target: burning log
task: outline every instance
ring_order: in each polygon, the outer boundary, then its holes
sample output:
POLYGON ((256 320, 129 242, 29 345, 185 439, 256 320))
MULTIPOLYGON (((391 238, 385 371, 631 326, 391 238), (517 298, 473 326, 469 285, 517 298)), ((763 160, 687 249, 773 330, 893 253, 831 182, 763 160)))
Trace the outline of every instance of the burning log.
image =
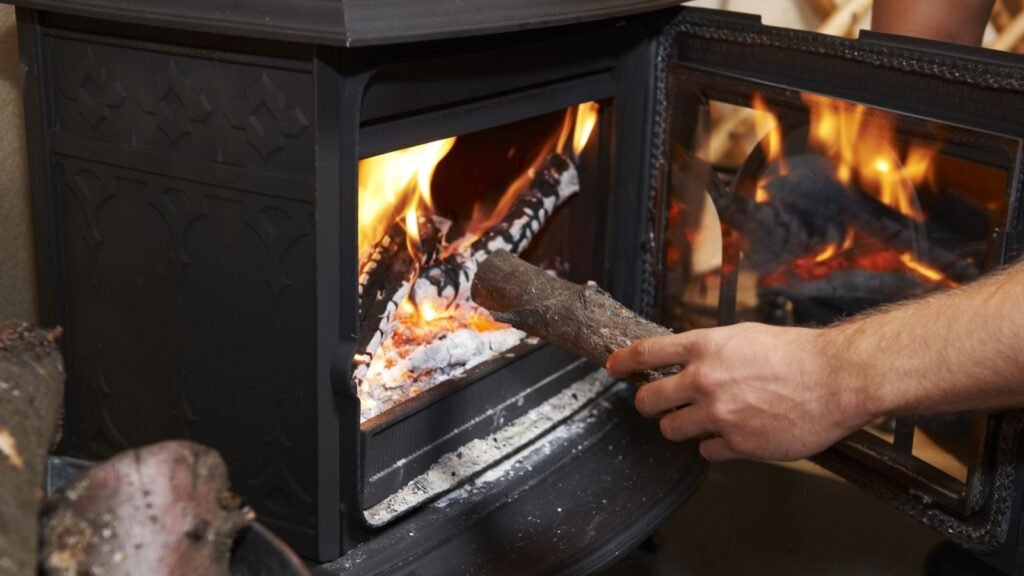
POLYGON ((37 554, 38 520, 41 501, 41 489, 47 454, 59 435, 58 426, 62 404, 64 375, 62 358, 55 342, 61 330, 46 331, 18 323, 0 323, 0 574, 24 575, 37 573, 37 554))
MULTIPOLYGON (((472 284, 472 301, 490 310, 494 318, 566 349, 602 366, 612 352, 637 340, 672 333, 666 328, 644 319, 616 301, 593 282, 580 285, 555 277, 504 250, 498 250, 480 264, 472 284)), ((645 371, 634 376, 637 383, 647 383, 680 371, 677 367, 666 369, 645 371)))
POLYGON ((562 154, 552 154, 536 173, 529 188, 518 197, 514 204, 502 220, 491 227, 465 250, 455 253, 425 271, 417 281, 413 291, 414 300, 422 301, 428 298, 439 298, 451 304, 469 301, 469 290, 478 265, 491 254, 499 250, 505 250, 519 255, 530 243, 556 208, 579 191, 578 173, 572 162, 562 154))
POLYGON ((844 185, 835 178, 833 168, 828 158, 812 154, 802 154, 785 158, 786 174, 780 177, 778 165, 769 166, 765 172, 767 182, 763 186, 770 196, 770 202, 757 202, 748 191, 727 196, 719 192, 716 202, 721 203, 723 221, 743 234, 751 243, 746 252, 747 262, 764 275, 770 275, 780 267, 827 244, 839 245, 851 229, 898 253, 910 253, 917 259, 940 271, 958 284, 976 279, 980 272, 974 264, 927 241, 923 225, 883 204, 854 185, 844 185))
POLYGON ((50 502, 51 512, 46 523, 43 546, 43 565, 48 575, 81 574, 130 575, 149 574, 177 574, 228 575, 231 547, 236 533, 253 519, 253 515, 228 489, 228 471, 217 451, 186 441, 166 441, 139 449, 125 451, 87 471, 69 484, 50 502))
POLYGON ((360 321, 359 349, 370 356, 375 353, 385 335, 384 329, 389 325, 400 303, 408 292, 408 287, 420 270, 436 260, 439 254, 442 238, 448 227, 449 223, 436 216, 418 218, 417 226, 419 249, 417 259, 409 248, 410 240, 403 221, 395 221, 387 232, 373 248, 361 266, 359 273, 360 321))

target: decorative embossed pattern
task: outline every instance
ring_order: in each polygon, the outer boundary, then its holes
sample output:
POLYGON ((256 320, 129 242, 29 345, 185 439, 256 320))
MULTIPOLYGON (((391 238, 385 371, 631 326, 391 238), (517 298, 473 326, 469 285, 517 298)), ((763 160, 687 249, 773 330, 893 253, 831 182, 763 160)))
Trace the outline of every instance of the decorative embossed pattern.
POLYGON ((51 45, 51 69, 58 88, 53 103, 59 131, 126 146, 169 153, 204 161, 290 173, 311 173, 313 165, 313 130, 309 129, 314 109, 312 75, 294 62, 283 61, 275 68, 273 59, 263 58, 256 64, 240 63, 237 54, 219 59, 215 52, 202 59, 151 43, 142 48, 89 42, 77 38, 53 37, 51 45))
MULTIPOLYGON (((226 189, 63 156, 55 157, 62 206, 68 291, 68 350, 76 389, 72 435, 76 454, 100 459, 126 447, 174 437, 188 437, 217 448, 229 463, 237 489, 267 518, 294 525, 309 525, 314 520, 315 466, 315 408, 313 206, 309 203, 226 189)), ((199 96, 181 85, 182 96, 199 96)))

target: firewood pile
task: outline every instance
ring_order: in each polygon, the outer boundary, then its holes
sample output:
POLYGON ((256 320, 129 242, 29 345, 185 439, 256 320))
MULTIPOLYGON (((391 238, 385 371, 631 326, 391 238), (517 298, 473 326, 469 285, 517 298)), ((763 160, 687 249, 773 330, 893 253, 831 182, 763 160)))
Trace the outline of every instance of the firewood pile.
POLYGON ((61 330, 47 331, 20 323, 0 323, 0 575, 155 575, 164 574, 228 576, 235 537, 254 520, 254 514, 228 488, 228 468, 215 450, 187 441, 167 441, 123 452, 87 470, 47 499, 42 490, 49 452, 58 439, 64 380, 63 362, 56 343, 61 330))

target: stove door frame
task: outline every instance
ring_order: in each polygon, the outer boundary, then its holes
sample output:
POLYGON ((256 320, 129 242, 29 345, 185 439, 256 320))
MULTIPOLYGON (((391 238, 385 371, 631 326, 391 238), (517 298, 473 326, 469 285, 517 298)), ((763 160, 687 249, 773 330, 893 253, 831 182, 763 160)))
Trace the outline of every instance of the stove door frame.
MULTIPOLYGON (((703 86, 673 86, 673 75, 682 70, 694 77, 711 78, 724 85, 756 87, 768 94, 811 92, 1009 138, 1016 142, 1016 151, 1009 160, 1006 222, 992 231, 989 264, 1009 263, 1023 252, 1021 193, 1021 142, 1024 138, 1024 117, 1018 113, 1024 98, 1024 61, 1012 55, 909 38, 863 32, 859 41, 761 25, 760 17, 686 7, 664 32, 658 57, 653 174, 655 234, 649 243, 652 254, 663 255, 666 235, 673 105, 684 99, 708 98, 703 86)), ((968 490, 959 500, 948 492, 951 486, 916 468, 905 432, 890 446, 862 430, 815 458, 816 462, 897 507, 998 566, 1011 566, 1017 562, 1018 532, 1021 504, 1021 449, 1018 441, 1024 418, 1019 411, 980 416, 979 459, 965 484, 968 490)), ((729 305, 728 282, 723 282, 718 320, 728 323, 734 314, 729 305)), ((656 276, 660 278, 666 266, 661 255, 656 262, 656 276)))

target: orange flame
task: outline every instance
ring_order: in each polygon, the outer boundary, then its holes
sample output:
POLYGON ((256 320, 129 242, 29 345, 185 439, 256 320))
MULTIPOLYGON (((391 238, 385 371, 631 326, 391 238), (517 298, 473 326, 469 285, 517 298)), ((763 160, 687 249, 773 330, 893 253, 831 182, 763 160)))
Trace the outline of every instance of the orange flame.
POLYGON ((576 107, 576 116, 575 127, 573 137, 573 153, 575 157, 579 157, 585 147, 598 120, 599 106, 596 102, 591 101, 581 104, 576 107))
MULTIPOLYGON (((393 223, 400 222, 406 233, 406 247, 410 254, 421 256, 423 249, 419 218, 435 213, 430 184, 437 167, 457 140, 453 137, 362 160, 359 164, 359 242, 360 260, 381 239, 393 223)), ((575 155, 581 154, 594 130, 599 118, 599 106, 595 101, 567 109, 560 129, 553 132, 543 144, 528 169, 509 185, 492 209, 477 204, 461 238, 442 246, 442 258, 462 250, 504 219, 533 179, 535 173, 554 151, 566 151, 570 144, 575 155)), ((496 321, 484 310, 469 306, 450 306, 450 302, 420 301, 406 295, 392 319, 398 327, 394 337, 408 343, 427 343, 440 334, 468 328, 480 332, 504 329, 507 325, 496 321)), ((413 283, 420 270, 413 270, 413 283)))
POLYGON ((751 108, 755 111, 754 118, 755 131, 763 149, 766 161, 770 163, 778 162, 778 174, 783 177, 788 171, 783 162, 783 136, 778 117, 771 110, 759 94, 755 94, 752 99, 751 108))
POLYGON ((406 228, 410 235, 418 235, 416 220, 417 205, 421 201, 429 210, 432 206, 430 182, 438 164, 454 146, 456 137, 441 140, 365 159, 359 162, 359 233, 358 237, 360 260, 386 232, 388 227, 399 218, 405 217, 406 228))
MULTIPOLYGON (((896 136, 894 116, 881 111, 871 110, 864 106, 811 94, 803 94, 802 98, 809 111, 808 149, 831 160, 836 180, 843 184, 855 186, 889 208, 917 221, 924 221, 925 215, 916 192, 917 187, 931 177, 937 148, 913 143, 901 146, 896 136)), ((831 243, 793 261, 789 266, 761 279, 765 285, 784 283, 789 275, 805 280, 821 279, 836 270, 855 268, 879 272, 906 271, 928 282, 956 286, 957 282, 945 276, 943 272, 918 259, 911 253, 889 247, 883 242, 851 227, 847 229, 841 243, 831 243)), ((754 96, 751 106, 755 111, 755 124, 767 161, 776 163, 781 169, 783 136, 777 117, 766 105, 762 98, 754 96)), ((770 180, 764 178, 756 185, 754 201, 761 203, 773 201, 766 187, 770 180)), ((777 177, 786 175, 780 169, 777 177)))
POLYGON ((836 166, 836 177, 842 184, 850 184, 856 175, 860 187, 890 208, 918 221, 925 219, 914 188, 927 178, 931 170, 934 150, 918 146, 910 146, 902 160, 894 148, 895 136, 892 117, 883 113, 868 113, 867 107, 811 94, 803 94, 802 99, 809 106, 811 131, 809 138, 811 146, 832 158, 836 166))
POLYGON ((953 280, 948 278, 939 270, 925 263, 918 260, 909 252, 900 253, 900 259, 906 267, 910 270, 926 279, 936 283, 943 282, 951 287, 957 287, 959 284, 953 280))

